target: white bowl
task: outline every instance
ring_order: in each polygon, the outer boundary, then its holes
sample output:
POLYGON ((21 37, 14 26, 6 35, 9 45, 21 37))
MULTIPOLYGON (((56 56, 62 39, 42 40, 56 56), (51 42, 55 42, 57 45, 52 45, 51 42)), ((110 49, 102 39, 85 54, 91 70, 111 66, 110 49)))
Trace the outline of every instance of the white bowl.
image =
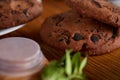
POLYGON ((0 30, 0 36, 7 34, 16 30, 24 26, 26 24, 22 24, 22 25, 17 26, 6 29, 4 29, 0 30))

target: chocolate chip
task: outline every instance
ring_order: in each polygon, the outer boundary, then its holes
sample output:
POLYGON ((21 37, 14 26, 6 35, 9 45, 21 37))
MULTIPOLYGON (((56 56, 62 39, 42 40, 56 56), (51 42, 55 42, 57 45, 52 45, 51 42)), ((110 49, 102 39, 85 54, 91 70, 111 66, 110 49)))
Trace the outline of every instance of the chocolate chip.
POLYGON ((21 7, 22 6, 18 4, 17 7, 21 7))
POLYGON ((82 47, 81 51, 87 51, 87 44, 85 42, 82 46, 82 47))
POLYGON ((7 16, 2 14, 1 12, 0 14, 0 18, 9 18, 7 16))
POLYGON ((20 20, 16 20, 16 24, 20 23, 20 20))
POLYGON ((65 38, 65 40, 66 44, 70 44, 70 42, 69 38, 65 38))
POLYGON ((82 17, 83 19, 83 15, 79 15, 81 19, 82 17))
POLYGON ((59 37, 59 41, 65 41, 67 45, 68 44, 70 43, 69 37, 65 35, 63 35, 59 37))
POLYGON ((30 6, 33 7, 34 5, 34 3, 33 2, 29 2, 30 6))
POLYGON ((75 41, 84 40, 84 37, 79 33, 75 33, 74 37, 73 38, 75 41))
POLYGON ((118 16, 115 21, 115 23, 118 23, 119 19, 118 16))
POLYGON ((93 0, 93 2, 97 7, 102 8, 101 4, 95 0, 93 0))
POLYGON ((29 9, 24 9, 23 11, 24 15, 28 16, 27 12, 28 10, 29 9))
POLYGON ((34 3, 29 0, 25 0, 26 4, 27 2, 32 8, 34 5, 34 3))
POLYGON ((118 36, 119 31, 118 30, 120 29, 113 27, 112 31, 113 33, 112 38, 116 38, 114 37, 118 36))
POLYGON ((23 12, 26 17, 30 16, 28 14, 28 9, 24 9, 23 12))
POLYGON ((60 24, 64 19, 65 18, 59 15, 57 15, 51 18, 54 19, 56 22, 56 26, 59 26, 60 28, 61 24, 60 24))
POLYGON ((91 37, 91 41, 95 43, 99 41, 100 37, 98 35, 94 35, 94 33, 91 37))

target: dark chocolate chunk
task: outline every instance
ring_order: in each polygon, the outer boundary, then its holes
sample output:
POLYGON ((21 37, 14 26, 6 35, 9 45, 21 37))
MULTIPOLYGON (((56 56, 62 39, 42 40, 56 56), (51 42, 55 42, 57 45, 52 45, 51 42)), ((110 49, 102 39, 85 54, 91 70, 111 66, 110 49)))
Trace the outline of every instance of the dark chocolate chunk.
POLYGON ((59 41, 65 41, 67 45, 68 44, 70 43, 69 37, 65 35, 63 35, 59 37, 59 41))
POLYGON ((21 5, 17 5, 17 7, 21 7, 21 5))
POLYGON ((25 0, 26 4, 27 2, 32 8, 34 5, 34 3, 29 0, 25 0))
POLYGON ((93 2, 97 7, 102 8, 101 4, 95 0, 93 0, 93 2))
POLYGON ((99 41, 100 37, 97 35, 93 34, 91 37, 91 41, 95 43, 99 41))
POLYGON ((116 24, 119 20, 119 18, 117 17, 115 22, 116 24))
POLYGON ((28 17, 28 12, 27 14, 28 10, 29 9, 24 9, 23 12, 26 17, 28 17))
POLYGON ((16 20, 17 25, 19 22, 20 24, 20 20, 16 20))
POLYGON ((70 42, 69 37, 65 37, 65 40, 66 44, 70 44, 70 42))
POLYGON ((80 18, 83 18, 83 15, 79 15, 80 18))
POLYGON ((84 40, 84 37, 79 33, 75 33, 74 37, 73 38, 75 41, 84 40))
POLYGON ((113 29, 113 33, 112 38, 114 38, 119 35, 117 34, 119 33, 118 30, 120 29, 116 28, 113 27, 112 31, 113 29))
POLYGON ((52 18, 56 20, 56 26, 61 26, 61 24, 60 24, 64 19, 65 18, 59 15, 56 16, 52 18))
POLYGON ((30 2, 29 3, 32 8, 34 5, 34 3, 30 2))
POLYGON ((9 18, 7 16, 2 14, 1 12, 0 14, 0 18, 9 18))

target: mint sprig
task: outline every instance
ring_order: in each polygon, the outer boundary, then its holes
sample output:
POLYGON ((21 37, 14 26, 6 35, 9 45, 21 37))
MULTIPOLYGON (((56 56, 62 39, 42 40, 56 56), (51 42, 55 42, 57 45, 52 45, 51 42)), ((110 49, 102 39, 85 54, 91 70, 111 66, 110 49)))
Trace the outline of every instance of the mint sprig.
POLYGON ((83 70, 87 63, 87 56, 84 58, 81 57, 81 53, 79 52, 75 53, 71 58, 70 54, 72 53, 72 50, 66 50, 66 54, 65 55, 61 60, 62 61, 54 61, 50 62, 50 63, 44 70, 42 74, 42 80, 86 80, 86 78, 83 72, 83 70))

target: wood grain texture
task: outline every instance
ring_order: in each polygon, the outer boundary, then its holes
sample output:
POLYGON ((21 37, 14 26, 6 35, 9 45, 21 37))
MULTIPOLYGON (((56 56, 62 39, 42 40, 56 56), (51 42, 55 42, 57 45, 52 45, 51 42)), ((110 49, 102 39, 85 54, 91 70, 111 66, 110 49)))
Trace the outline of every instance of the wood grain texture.
MULTIPOLYGON (((49 47, 41 42, 39 37, 39 33, 40 27, 44 20, 49 16, 69 10, 69 8, 65 5, 64 0, 43 0, 43 5, 44 9, 42 15, 41 15, 36 19, 27 24, 26 26, 18 30, 6 35, 0 37, 1 39, 7 37, 24 37, 32 39, 36 41, 40 44, 45 56, 49 59, 48 60, 60 59, 62 57, 63 53, 61 52, 59 52, 49 47)), ((88 79, 89 80, 120 80, 120 48, 108 54, 100 56, 97 56, 89 57, 87 66, 86 66, 85 70, 84 70, 88 79)))

